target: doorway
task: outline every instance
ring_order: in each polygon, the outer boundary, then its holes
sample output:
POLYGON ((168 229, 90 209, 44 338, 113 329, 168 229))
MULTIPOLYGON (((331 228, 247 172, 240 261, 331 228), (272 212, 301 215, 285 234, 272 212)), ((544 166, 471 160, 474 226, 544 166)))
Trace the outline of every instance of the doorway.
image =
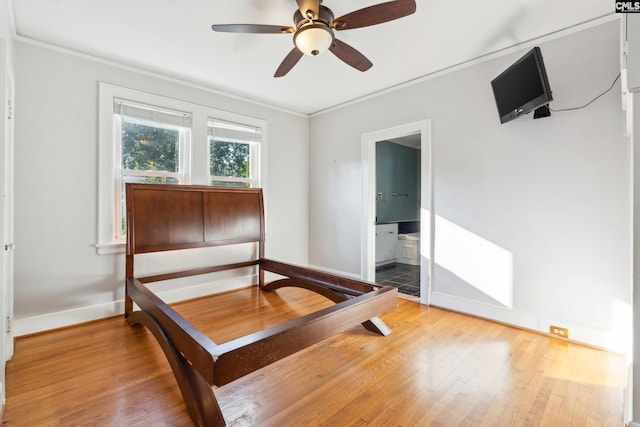
POLYGON ((432 206, 433 205, 430 120, 425 120, 392 128, 366 133, 362 137, 363 181, 363 199, 362 258, 361 265, 362 277, 367 281, 376 281, 376 227, 377 223, 376 212, 377 201, 382 197, 401 197, 397 194, 393 196, 393 193, 380 196, 376 186, 376 146, 379 141, 415 141, 415 146, 420 148, 420 183, 419 243, 419 301, 424 304, 429 304, 433 269, 433 231, 434 218, 432 206))
POLYGON ((376 142, 376 193, 375 258, 376 264, 375 283, 396 287, 402 295, 420 298, 420 257, 419 253, 420 229, 421 134, 417 133, 412 135, 376 142))

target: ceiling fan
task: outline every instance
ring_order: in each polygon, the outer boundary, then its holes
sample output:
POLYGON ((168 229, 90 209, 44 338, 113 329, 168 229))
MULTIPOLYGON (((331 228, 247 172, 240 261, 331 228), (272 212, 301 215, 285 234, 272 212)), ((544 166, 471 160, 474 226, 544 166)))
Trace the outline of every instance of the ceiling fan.
POLYGON ((295 27, 287 26, 251 24, 234 24, 212 25, 213 32, 293 34, 294 47, 284 59, 276 71, 273 77, 281 77, 285 75, 294 67, 304 54, 315 56, 327 50, 331 52, 345 63, 361 71, 366 71, 373 65, 368 58, 351 46, 335 38, 334 31, 338 31, 365 27, 380 24, 413 14, 416 9, 415 0, 395 0, 381 3, 360 9, 334 19, 334 13, 327 7, 321 5, 322 0, 296 0, 298 7, 293 16, 295 27))

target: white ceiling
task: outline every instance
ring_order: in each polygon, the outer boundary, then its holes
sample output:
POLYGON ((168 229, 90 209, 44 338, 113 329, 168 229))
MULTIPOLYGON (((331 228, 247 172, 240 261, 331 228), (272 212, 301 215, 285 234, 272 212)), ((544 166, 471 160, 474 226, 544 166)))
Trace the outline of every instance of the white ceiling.
MULTIPOLYGON (((280 79, 272 77, 277 67, 293 46, 292 35, 219 33, 211 31, 211 24, 255 23, 293 26, 292 16, 297 7, 295 0, 11 0, 16 35, 19 40, 33 40, 153 72, 303 114, 312 114, 509 48, 535 39, 565 32, 613 17, 614 2, 599 0, 462 0, 457 1, 417 0, 417 13, 399 20, 365 28, 336 32, 336 37, 358 49, 374 63, 373 68, 363 73, 348 66, 328 52, 316 57, 303 57, 290 73, 280 79)), ((381 2, 377 0, 325 0, 324 5, 332 9, 336 17, 381 2)))

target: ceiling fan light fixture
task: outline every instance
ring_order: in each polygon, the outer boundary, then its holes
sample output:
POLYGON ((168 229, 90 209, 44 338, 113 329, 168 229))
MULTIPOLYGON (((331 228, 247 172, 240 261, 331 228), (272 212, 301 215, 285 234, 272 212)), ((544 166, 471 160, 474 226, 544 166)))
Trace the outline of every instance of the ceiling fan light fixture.
POLYGON ((348 44, 334 37, 334 31, 348 30, 376 25, 395 20, 416 13, 416 0, 389 0, 353 11, 336 19, 331 9, 322 5, 322 0, 296 0, 297 6, 293 15, 293 20, 295 27, 274 25, 242 24, 211 25, 215 32, 283 34, 293 33, 294 46, 277 68, 274 77, 281 77, 287 74, 298 62, 304 55, 315 56, 328 50, 340 60, 359 71, 366 71, 372 67, 371 61, 359 51, 348 44))
POLYGON ((330 28, 323 24, 314 24, 316 23, 302 26, 294 35, 294 43, 298 49, 306 55, 315 56, 328 50, 332 45, 334 38, 333 32, 330 28))

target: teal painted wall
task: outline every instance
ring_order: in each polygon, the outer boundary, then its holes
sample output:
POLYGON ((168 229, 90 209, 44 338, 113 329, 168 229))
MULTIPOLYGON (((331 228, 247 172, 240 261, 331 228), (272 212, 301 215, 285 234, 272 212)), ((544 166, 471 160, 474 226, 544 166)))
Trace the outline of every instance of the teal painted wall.
POLYGON ((419 219, 419 182, 420 160, 419 150, 388 141, 379 141, 376 147, 376 192, 377 196, 376 209, 377 222, 415 221, 419 219))

